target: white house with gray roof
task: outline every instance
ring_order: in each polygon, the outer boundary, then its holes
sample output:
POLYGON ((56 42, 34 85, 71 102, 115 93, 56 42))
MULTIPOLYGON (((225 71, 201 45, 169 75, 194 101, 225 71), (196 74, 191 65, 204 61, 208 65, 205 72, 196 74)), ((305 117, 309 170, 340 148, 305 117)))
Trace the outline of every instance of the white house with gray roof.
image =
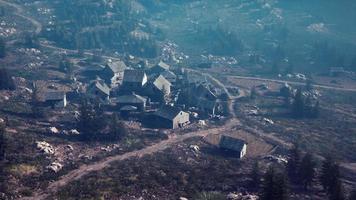
POLYGON ((189 124, 190 120, 189 117, 189 113, 185 112, 180 109, 179 108, 167 105, 164 105, 152 115, 152 122, 156 127, 174 129, 178 128, 183 127, 188 124, 189 124))
POLYGON ((247 144, 246 142, 242 140, 231 136, 223 135, 222 135, 220 139, 219 146, 221 149, 235 153, 237 153, 236 154, 238 158, 242 158, 246 155, 247 151, 247 144))
POLYGON ((148 79, 146 74, 143 70, 131 69, 129 70, 125 70, 124 72, 124 76, 123 80, 122 89, 126 91, 134 91, 138 92, 142 90, 144 85, 147 83, 148 79))
POLYGON ((124 75, 124 72, 127 68, 126 64, 122 61, 116 61, 112 62, 108 62, 102 72, 102 77, 106 82, 108 84, 112 86, 115 86, 122 83, 124 75))

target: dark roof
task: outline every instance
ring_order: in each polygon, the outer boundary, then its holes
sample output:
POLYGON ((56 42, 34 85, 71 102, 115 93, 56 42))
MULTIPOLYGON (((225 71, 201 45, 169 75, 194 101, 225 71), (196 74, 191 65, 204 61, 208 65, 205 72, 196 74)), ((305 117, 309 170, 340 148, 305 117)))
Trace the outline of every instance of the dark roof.
POLYGON ((162 91, 164 88, 167 89, 172 85, 168 80, 161 75, 157 77, 153 83, 154 86, 158 89, 162 91))
POLYGON ((90 88, 94 87, 101 91, 105 94, 109 96, 110 94, 110 89, 107 85, 103 80, 96 80, 89 86, 90 88))
POLYGON ((164 106, 159 109, 159 110, 154 113, 154 115, 167 119, 172 120, 179 114, 182 110, 176 107, 171 106, 167 105, 164 106))
POLYGON ((130 95, 126 95, 120 96, 117 98, 117 102, 120 103, 126 104, 127 103, 144 103, 148 100, 146 98, 136 94, 132 94, 130 95))
POLYGON ((240 139, 235 138, 230 136, 222 135, 220 139, 219 146, 219 147, 224 149, 231 150, 235 151, 240 152, 242 151, 243 147, 246 143, 246 142, 240 139))
POLYGON ((196 88, 195 90, 196 94, 195 94, 198 98, 202 98, 213 101, 217 100, 217 96, 212 92, 208 86, 201 84, 199 84, 196 88))
POLYGON ((142 82, 146 74, 145 73, 143 70, 125 70, 124 73, 124 77, 123 82, 142 82))
POLYGON ((63 91, 49 91, 45 93, 44 96, 44 100, 46 101, 50 101, 63 100, 66 93, 63 91))
POLYGON ((126 64, 122 61, 117 61, 113 62, 106 63, 108 64, 106 65, 112 72, 116 73, 125 71, 126 67, 127 68, 126 64))

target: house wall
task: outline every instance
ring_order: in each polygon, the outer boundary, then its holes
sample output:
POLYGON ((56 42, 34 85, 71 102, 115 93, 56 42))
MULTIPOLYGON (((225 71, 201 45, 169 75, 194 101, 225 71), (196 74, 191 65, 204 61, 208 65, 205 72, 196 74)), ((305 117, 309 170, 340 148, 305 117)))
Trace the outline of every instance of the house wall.
POLYGON ((181 112, 174 118, 173 123, 172 125, 173 129, 179 128, 183 126, 184 126, 189 123, 189 114, 184 112, 181 112))
POLYGON ((240 158, 242 158, 246 155, 247 151, 247 146, 245 143, 240 153, 240 158))

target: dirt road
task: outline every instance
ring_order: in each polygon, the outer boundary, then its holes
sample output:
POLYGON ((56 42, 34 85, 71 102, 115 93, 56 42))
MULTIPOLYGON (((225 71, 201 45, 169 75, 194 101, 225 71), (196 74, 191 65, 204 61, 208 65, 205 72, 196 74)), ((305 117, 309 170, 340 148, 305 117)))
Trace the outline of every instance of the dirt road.
POLYGON ((39 200, 48 199, 49 196, 57 192, 64 186, 71 182, 75 181, 92 172, 99 171, 109 166, 114 162, 128 159, 138 157, 138 158, 147 155, 162 151, 173 146, 174 145, 182 142, 187 139, 195 137, 204 137, 210 134, 218 134, 227 130, 232 130, 230 129, 240 122, 234 118, 228 121, 223 127, 210 129, 208 130, 203 130, 195 132, 188 133, 183 135, 175 135, 166 140, 140 150, 135 151, 126 153, 125 154, 108 157, 100 161, 87 165, 83 165, 79 168, 61 177, 57 181, 51 182, 46 190, 41 192, 35 192, 32 197, 21 198, 23 199, 30 200, 39 200))
MULTIPOLYGON (((268 82, 280 83, 282 84, 287 83, 292 85, 296 85, 303 86, 306 84, 302 82, 292 81, 281 80, 273 79, 261 78, 255 77, 237 76, 227 76, 229 77, 239 79, 252 80, 268 82)), ((356 89, 352 88, 346 88, 338 87, 323 85, 314 84, 313 86, 316 88, 327 89, 331 90, 344 91, 356 92, 356 89)))

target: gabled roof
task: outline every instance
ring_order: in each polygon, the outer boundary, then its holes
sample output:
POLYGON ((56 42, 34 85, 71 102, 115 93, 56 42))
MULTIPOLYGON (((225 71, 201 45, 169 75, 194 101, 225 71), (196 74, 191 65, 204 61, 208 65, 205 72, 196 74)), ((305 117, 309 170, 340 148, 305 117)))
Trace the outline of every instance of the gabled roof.
POLYGON ((129 103, 144 103, 148 100, 146 98, 136 94, 132 94, 130 95, 126 95, 120 96, 117 98, 117 102, 120 103, 126 104, 129 103))
POLYGON ((44 100, 47 101, 56 101, 63 100, 66 93, 63 91, 47 91, 44 95, 44 100))
POLYGON ((92 88, 94 87, 99 90, 105 94, 109 96, 110 94, 110 89, 104 81, 100 79, 101 80, 95 80, 94 83, 93 81, 89 87, 92 88))
POLYGON ((163 91, 164 88, 167 89, 172 85, 168 80, 161 75, 159 76, 154 80, 153 85, 158 89, 161 91, 163 91))
POLYGON ((148 71, 149 74, 160 74, 162 72, 170 69, 170 66, 162 61, 161 60, 158 64, 150 68, 148 71))
POLYGON ((217 99, 217 97, 208 87, 208 86, 201 84, 199 84, 197 88, 196 86, 196 95, 198 98, 202 98, 213 101, 217 99))
POLYGON ((170 66, 164 62, 162 61, 161 61, 155 66, 158 67, 159 67, 165 70, 169 70, 170 68, 170 66))
POLYGON ((134 111, 138 110, 138 108, 134 106, 128 105, 124 106, 119 110, 122 111, 134 111))
POLYGON ((144 78, 146 75, 144 71, 142 70, 133 70, 129 69, 131 70, 125 70, 124 73, 124 77, 123 82, 142 82, 144 78))
POLYGON ((126 64, 122 61, 114 61, 116 62, 111 62, 107 63, 106 67, 108 67, 113 73, 117 73, 125 71, 126 67, 127 68, 126 64))
POLYGON ((241 152, 243 148, 246 143, 246 142, 240 139, 235 138, 230 136, 222 135, 220 139, 219 146, 219 147, 224 149, 231 150, 239 152, 241 152))
POLYGON ((162 72, 161 75, 167 79, 172 78, 177 78, 176 73, 175 75, 172 71, 166 70, 162 72))
POLYGON ((167 105, 164 106, 159 109, 159 110, 154 113, 154 115, 164 118, 164 119, 173 120, 182 110, 176 107, 171 106, 167 105))

